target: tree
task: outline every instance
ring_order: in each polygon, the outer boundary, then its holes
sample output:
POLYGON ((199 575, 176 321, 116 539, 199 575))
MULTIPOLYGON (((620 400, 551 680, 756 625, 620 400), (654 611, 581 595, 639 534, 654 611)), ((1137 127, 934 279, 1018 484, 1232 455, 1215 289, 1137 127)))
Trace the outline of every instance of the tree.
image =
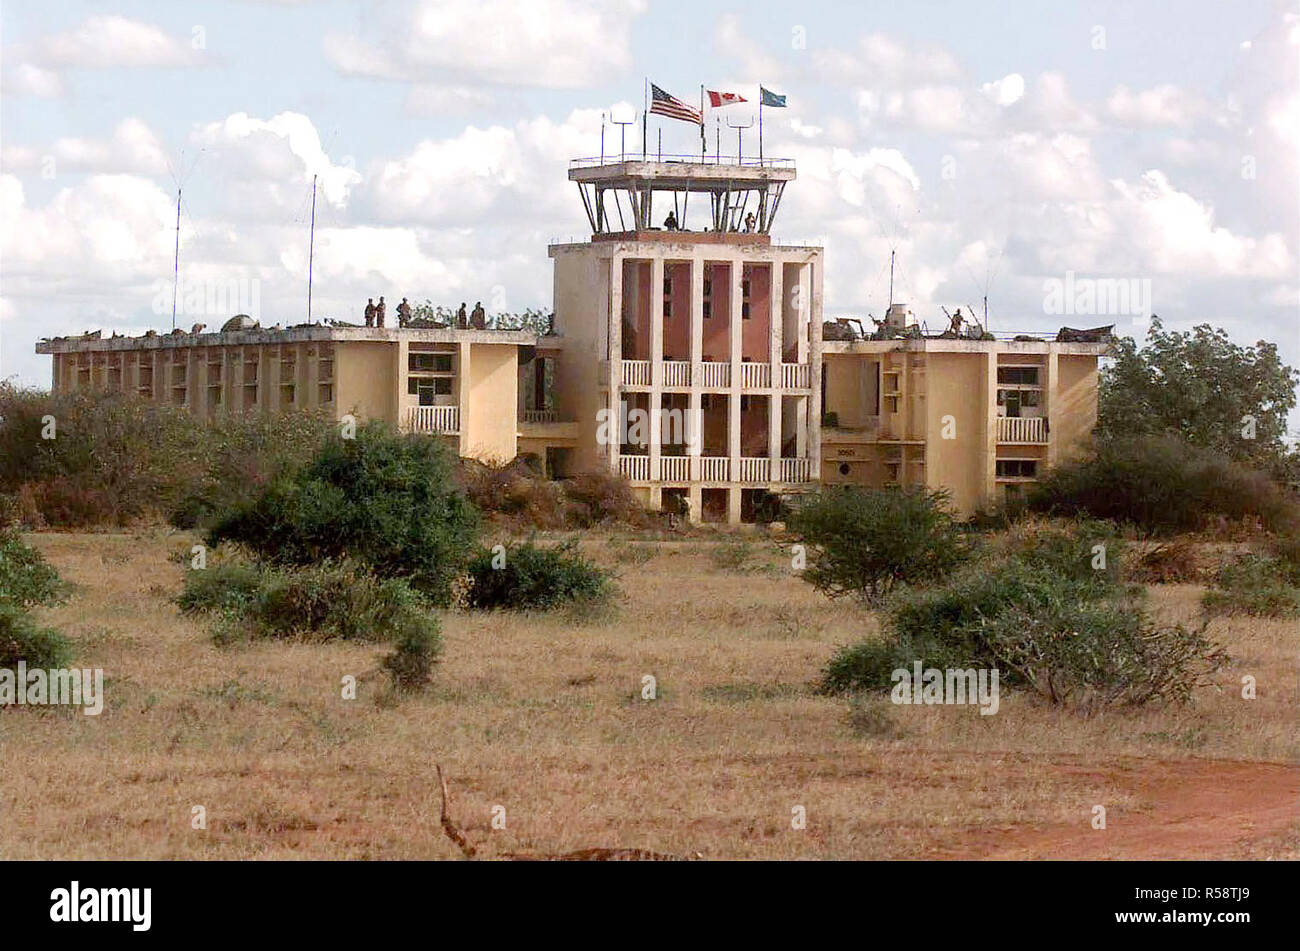
POLYGON ((966 543, 948 508, 947 492, 896 488, 876 489, 848 486, 826 487, 803 498, 796 505, 789 522, 790 531, 807 547, 808 562, 803 577, 816 588, 832 597, 854 593, 869 604, 878 604, 896 584, 932 581, 943 576, 968 556, 966 543))
POLYGON ((1284 440, 1288 413, 1297 405, 1296 388, 1300 375, 1280 361, 1276 345, 1262 340, 1247 348, 1233 343, 1224 331, 1202 323, 1186 333, 1165 330, 1159 318, 1154 316, 1145 344, 1140 349, 1132 337, 1119 339, 1110 355, 1112 362, 1101 371, 1098 434, 1102 439, 1165 434, 1176 435, 1191 444, 1219 451, 1239 461, 1274 470, 1288 453, 1284 440))

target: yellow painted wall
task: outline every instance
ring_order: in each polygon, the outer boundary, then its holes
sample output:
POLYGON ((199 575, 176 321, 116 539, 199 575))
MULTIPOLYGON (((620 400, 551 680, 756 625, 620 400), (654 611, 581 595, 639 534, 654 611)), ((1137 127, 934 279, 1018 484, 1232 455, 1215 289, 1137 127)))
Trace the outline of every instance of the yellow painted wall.
POLYGON ((469 383, 469 404, 461 406, 462 444, 471 456, 483 460, 496 460, 507 462, 515 458, 517 447, 518 351, 515 344, 471 344, 469 383))
POLYGON ((603 468, 607 448, 596 443, 598 411, 606 406, 606 398, 600 387, 600 365, 608 358, 606 332, 610 291, 610 258, 598 256, 592 248, 576 252, 560 252, 554 259, 554 308, 557 332, 563 335, 564 347, 555 367, 555 403, 559 418, 578 421, 579 427, 572 463, 574 472, 603 468))
POLYGON ((1052 440, 1057 444, 1058 464, 1077 454, 1084 448, 1087 438, 1097 422, 1097 403, 1099 378, 1097 357, 1092 355, 1062 355, 1058 357, 1057 407, 1049 407, 1052 440))
POLYGON ((983 398, 987 361, 984 353, 932 353, 927 354, 925 411, 926 425, 926 484, 933 489, 943 487, 950 490, 954 509, 967 515, 989 502, 988 495, 992 487, 987 485, 981 455, 988 424, 983 398), (952 439, 943 439, 944 419, 952 416, 952 439))
POLYGON ((875 355, 851 354, 825 354, 823 361, 823 370, 826 380, 826 400, 822 413, 837 413, 840 427, 849 429, 866 427, 876 407, 876 394, 878 383, 878 362, 875 355))
POLYGON ((382 342, 351 342, 335 347, 336 404, 339 414, 354 413, 361 419, 382 418, 396 422, 394 367, 394 344, 382 342))

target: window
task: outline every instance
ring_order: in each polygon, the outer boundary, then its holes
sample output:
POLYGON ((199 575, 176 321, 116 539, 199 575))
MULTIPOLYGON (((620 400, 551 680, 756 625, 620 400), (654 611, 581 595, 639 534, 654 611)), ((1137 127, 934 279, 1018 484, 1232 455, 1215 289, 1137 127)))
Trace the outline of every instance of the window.
POLYGON ((413 352, 408 355, 408 372, 429 372, 450 373, 452 369, 452 355, 448 353, 429 353, 413 352))
POLYGON ((669 319, 672 315, 672 303, 670 299, 665 299, 663 303, 663 316, 669 319))
POLYGON ((742 302, 742 319, 749 319, 751 315, 750 312, 750 302, 746 300, 742 302))
POLYGON ((712 317, 711 308, 711 302, 706 299, 703 303, 703 319, 709 319, 712 317))
POLYGON ((333 383, 319 383, 319 402, 324 404, 333 402, 333 383))
POLYGON ((450 395, 452 392, 452 379, 443 377, 445 378, 434 378, 434 392, 439 395, 450 395))
POLYGON ((663 292, 665 296, 670 296, 672 292, 672 278, 666 275, 663 282, 663 292))
POLYGON ((1002 384, 1015 384, 1033 386, 1038 386, 1038 366, 1004 366, 997 369, 997 383, 1002 384))
POLYGON ((1036 460, 1016 460, 1001 459, 996 461, 996 477, 1001 478, 1036 478, 1036 460))

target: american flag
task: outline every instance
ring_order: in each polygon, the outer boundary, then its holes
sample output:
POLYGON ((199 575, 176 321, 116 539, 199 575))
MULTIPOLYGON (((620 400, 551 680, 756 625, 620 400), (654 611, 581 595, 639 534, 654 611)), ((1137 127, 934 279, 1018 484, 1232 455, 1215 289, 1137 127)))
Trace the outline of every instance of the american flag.
POLYGON ((693 108, 664 91, 655 85, 651 83, 651 100, 650 113, 663 115, 671 118, 703 125, 703 119, 700 110, 693 108))

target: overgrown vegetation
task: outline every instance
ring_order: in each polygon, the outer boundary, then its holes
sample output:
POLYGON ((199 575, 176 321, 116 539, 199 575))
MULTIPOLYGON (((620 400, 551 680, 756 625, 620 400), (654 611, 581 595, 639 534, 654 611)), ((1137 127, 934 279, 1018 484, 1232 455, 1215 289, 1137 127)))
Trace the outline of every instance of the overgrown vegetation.
POLYGON ((1100 382, 1098 434, 1104 442, 1139 436, 1173 436, 1188 444, 1276 474, 1296 458, 1284 442, 1288 415, 1295 406, 1300 375, 1280 361, 1277 345, 1262 340, 1247 348, 1233 343, 1225 331, 1202 323, 1188 332, 1167 331, 1158 317, 1153 317, 1146 340, 1140 349, 1132 338, 1123 338, 1114 345, 1100 382))
POLYGON ((1216 452, 1199 448, 1169 436, 1143 436, 1097 441, 1087 457, 1059 466, 1047 474, 1031 495, 1029 504, 1037 511, 1055 515, 1085 515, 1130 524, 1142 530, 1161 535, 1203 530, 1216 518, 1233 521, 1254 520, 1272 531, 1287 530, 1300 523, 1294 500, 1267 475, 1235 463, 1216 452))
POLYGON ((603 524, 618 524, 630 527, 645 527, 654 518, 635 497, 625 480, 613 473, 602 471, 584 473, 572 478, 555 481, 547 480, 523 460, 502 464, 489 464, 463 459, 460 463, 460 479, 470 500, 483 514, 498 516, 513 527, 547 530, 584 529, 603 524))
POLYGON ((170 517, 178 526, 189 527, 216 509, 234 502, 309 458, 319 441, 337 426, 323 415, 307 413, 230 415, 205 421, 178 407, 117 394, 86 392, 56 396, 0 382, 0 492, 15 496, 18 517, 31 527, 80 528, 128 524, 146 517, 170 517))
POLYGON ((1020 528, 942 584, 931 588, 904 587, 889 599, 884 636, 844 648, 831 657, 820 686, 827 692, 890 688, 892 671, 920 662, 924 668, 998 668, 1003 685, 1029 687, 1051 701, 1087 711, 1112 703, 1142 704, 1156 700, 1187 702, 1193 689, 1226 662, 1225 654, 1199 631, 1156 624, 1143 607, 1140 591, 1119 581, 1122 548, 1110 527, 1089 522, 1055 527, 1036 523, 1020 528))
POLYGON ((24 543, 16 531, 10 528, 0 527, 0 602, 23 607, 52 603, 62 599, 66 589, 56 570, 47 562, 40 552, 24 543))
POLYGON ((327 561, 309 566, 295 567, 225 561, 185 573, 184 588, 177 600, 183 614, 212 616, 214 642, 224 645, 243 640, 268 638, 319 641, 339 640, 394 643, 395 651, 381 662, 399 688, 413 689, 427 682, 441 649, 440 625, 429 604, 402 578, 380 579, 353 563, 327 561))
POLYGON ((206 536, 209 546, 234 541, 271 564, 305 566, 349 557, 383 578, 403 578, 438 606, 449 603, 452 583, 462 573, 475 546, 479 515, 453 479, 454 458, 436 436, 398 435, 381 423, 372 421, 358 428, 353 439, 331 434, 308 464, 287 477, 273 481, 253 497, 218 514, 206 536))
POLYGON ((523 543, 500 546, 494 549, 481 549, 469 566, 469 584, 465 604, 478 609, 545 610, 569 605, 592 607, 612 597, 614 587, 610 573, 587 560, 578 552, 576 539, 554 547, 539 547, 530 540, 523 543))
POLYGON ((28 609, 34 606, 56 603, 63 599, 66 589, 55 570, 38 551, 25 544, 13 528, 0 526, 0 668, 14 668, 21 660, 30 668, 61 668, 69 665, 72 658, 72 646, 68 638, 56 630, 38 625, 28 609))
POLYGON ((855 595, 875 605, 898 583, 922 583, 939 578, 967 559, 969 544, 949 511, 947 492, 910 489, 875 489, 855 487, 826 487, 801 499, 791 514, 788 529, 808 549, 804 579, 829 596, 855 595))
POLYGON ((1202 606, 1208 615, 1244 615, 1264 617, 1300 617, 1300 590, 1295 581, 1294 570, 1284 562, 1274 557, 1250 554, 1224 562, 1215 574, 1212 587, 1203 595, 1202 606))

